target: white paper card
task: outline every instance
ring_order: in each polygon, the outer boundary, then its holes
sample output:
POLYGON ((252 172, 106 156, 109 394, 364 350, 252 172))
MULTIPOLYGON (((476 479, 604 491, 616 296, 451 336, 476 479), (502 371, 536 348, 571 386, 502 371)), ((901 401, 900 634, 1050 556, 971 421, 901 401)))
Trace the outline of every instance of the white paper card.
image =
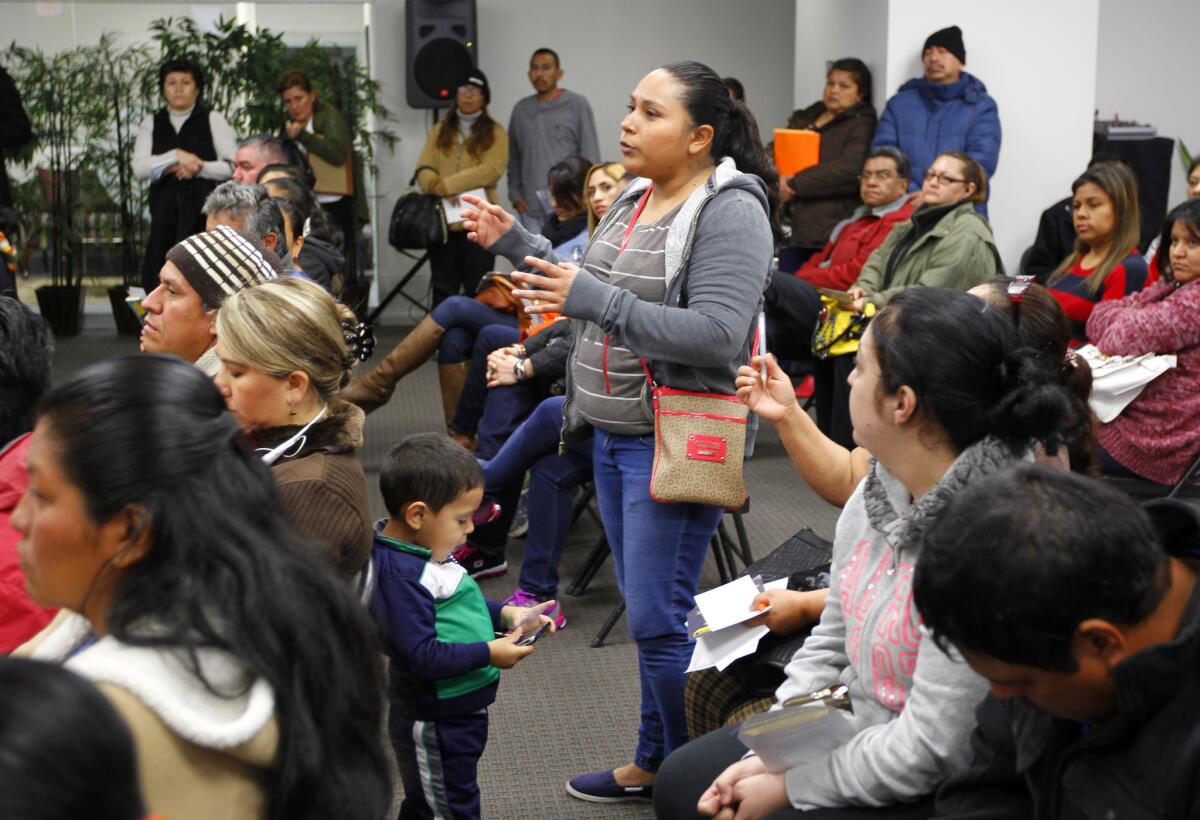
POLYGON ((458 223, 463 221, 462 210, 467 207, 470 207, 466 201, 462 199, 462 195, 471 195, 486 200, 486 191, 482 188, 476 188, 464 192, 454 197, 445 197, 441 200, 443 209, 445 213, 447 224, 451 224, 458 223))
POLYGON ((724 585, 697 595, 695 601, 711 632, 716 632, 728 626, 739 623, 754 617, 761 613, 751 610, 751 603, 758 594, 759 590, 753 579, 747 576, 742 576, 724 585))

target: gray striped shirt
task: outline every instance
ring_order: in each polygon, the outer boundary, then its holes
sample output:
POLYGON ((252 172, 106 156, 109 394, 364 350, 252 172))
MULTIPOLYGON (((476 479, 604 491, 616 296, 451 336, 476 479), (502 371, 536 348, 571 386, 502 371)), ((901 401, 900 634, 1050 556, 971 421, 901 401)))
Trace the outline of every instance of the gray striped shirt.
MULTIPOLYGON (((639 399, 646 377, 636 354, 623 345, 620 340, 607 339, 601 327, 589 322, 585 327, 576 356, 576 366, 573 372, 573 402, 585 419, 592 425, 609 432, 626 435, 644 435, 654 431, 653 419, 648 416, 639 399)), ((585 269, 602 282, 629 290, 641 300, 661 305, 665 297, 665 245, 669 229, 681 206, 677 207, 652 223, 635 225, 625 251, 620 250, 632 213, 624 220, 614 220, 595 239, 584 262, 585 269)))

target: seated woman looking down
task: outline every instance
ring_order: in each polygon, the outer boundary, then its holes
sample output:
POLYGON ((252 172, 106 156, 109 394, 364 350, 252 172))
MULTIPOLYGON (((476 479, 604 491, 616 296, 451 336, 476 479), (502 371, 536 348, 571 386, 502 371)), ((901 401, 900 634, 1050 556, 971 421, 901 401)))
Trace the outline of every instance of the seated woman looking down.
POLYGON ((1157 257, 1163 280, 1117 301, 1101 301, 1093 310, 1087 324, 1087 335, 1105 355, 1175 354, 1178 364, 1153 380, 1114 420, 1100 427, 1101 467, 1105 473, 1140 477, 1164 484, 1176 484, 1200 451, 1200 426, 1195 422, 1200 408, 1200 199, 1192 199, 1168 213, 1157 257))
POLYGON ((1048 278, 1047 286, 1063 306, 1072 325, 1072 347, 1088 343, 1086 325, 1095 305, 1101 301, 1121 299, 1140 290, 1152 281, 1146 263, 1137 250, 1140 228, 1137 179, 1125 163, 1111 161, 1095 164, 1072 183, 1074 224, 1076 235, 1075 249, 1048 278))
MULTIPOLYGON (((924 529, 940 514, 949 498, 973 481, 1026 458, 1034 441, 1046 441, 1049 451, 1073 430, 1070 400, 1054 373, 1022 349, 1009 318, 970 295, 946 289, 921 288, 898 294, 867 328, 852 377, 851 409, 857 441, 874 455, 870 472, 848 501, 838 521, 833 550, 832 583, 820 623, 786 668, 787 679, 775 694, 779 702, 841 683, 849 688, 857 734, 830 753, 816 755, 786 772, 771 773, 755 755, 737 762, 747 750, 736 738, 736 728, 718 730, 688 744, 669 758, 661 769, 655 796, 659 818, 712 816, 729 807, 750 818, 790 807, 890 806, 888 817, 929 817, 932 791, 967 759, 975 708, 987 685, 963 663, 950 659, 923 635, 911 599, 910 581, 924 529)), ((743 370, 737 377, 739 390, 753 407, 755 394, 763 390, 760 374, 743 370)), ((816 812, 813 818, 838 815, 816 812)))
POLYGON ((362 605, 322 567, 310 548, 284 521, 269 473, 208 377, 175 357, 144 354, 101 361, 56 386, 44 397, 28 453, 31 485, 13 516, 29 593, 36 601, 65 611, 17 653, 60 664, 94 682, 124 719, 133 735, 146 808, 175 820, 339 817, 379 820, 393 801, 381 742, 382 680, 377 643, 362 605))
MULTIPOLYGON (((476 337, 486 326, 498 324, 512 328, 515 342, 517 316, 493 308, 469 296, 450 296, 439 304, 365 376, 355 380, 342 391, 342 397, 370 413, 386 404, 390 399, 398 382, 437 352, 444 418, 447 429, 453 431, 452 421, 466 380, 476 337)), ((555 213, 543 224, 543 235, 557 251, 568 257, 575 247, 582 248, 587 236, 587 218, 582 196, 588 163, 583 157, 570 157, 551 168, 547 178, 555 213)))
POLYGON ((226 299, 217 317, 217 351, 223 366, 214 381, 239 424, 246 430, 275 478, 281 511, 297 533, 321 546, 321 556, 341 577, 349 579, 362 570, 369 557, 372 539, 371 519, 363 470, 356 451, 362 448, 363 412, 337 396, 340 388, 348 381, 357 354, 357 320, 348 308, 337 303, 315 283, 298 279, 280 279, 269 283, 271 287, 244 289, 226 299))

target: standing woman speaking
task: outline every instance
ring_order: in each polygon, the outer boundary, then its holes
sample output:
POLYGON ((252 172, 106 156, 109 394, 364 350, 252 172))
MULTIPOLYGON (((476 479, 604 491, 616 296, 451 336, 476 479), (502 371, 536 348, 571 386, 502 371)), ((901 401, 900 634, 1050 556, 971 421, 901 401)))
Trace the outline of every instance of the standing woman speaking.
POLYGON ((204 78, 200 69, 188 60, 172 59, 164 63, 159 70, 159 83, 166 105, 142 120, 134 145, 132 169, 137 179, 150 179, 149 204, 151 219, 149 240, 143 266, 143 286, 148 294, 158 286, 158 276, 168 250, 186 238, 205 229, 205 217, 200 213, 205 199, 219 182, 230 178, 236 149, 236 135, 221 113, 208 110, 203 102, 204 78))
POLYGON ((777 177, 764 152, 747 109, 731 100, 719 75, 696 62, 678 62, 648 73, 634 89, 620 131, 626 170, 638 175, 604 217, 587 248, 581 269, 553 255, 546 240, 532 236, 501 208, 476 199, 465 223, 471 239, 517 263, 526 262, 538 272, 513 275, 527 289, 516 294, 577 320, 567 372, 564 437, 574 441, 589 424, 594 430, 595 487, 620 589, 626 603, 629 630, 638 647, 642 702, 639 736, 632 764, 574 777, 566 787, 573 796, 598 803, 650 798, 655 774, 665 755, 688 740, 682 693, 690 645, 683 623, 694 598, 707 547, 724 510, 695 503, 661 504, 651 498, 649 489, 655 442, 650 392, 641 359, 659 384, 677 389, 733 395, 736 367, 748 359, 774 245, 777 177))

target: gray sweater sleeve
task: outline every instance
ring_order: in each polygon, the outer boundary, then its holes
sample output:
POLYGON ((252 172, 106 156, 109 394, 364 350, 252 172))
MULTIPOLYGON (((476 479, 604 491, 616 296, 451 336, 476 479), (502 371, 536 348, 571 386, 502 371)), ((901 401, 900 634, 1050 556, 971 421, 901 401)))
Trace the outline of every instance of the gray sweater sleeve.
POLYGON ((788 797, 795 807, 835 807, 847 805, 882 806, 913 800, 933 792, 943 781, 970 762, 969 744, 975 709, 987 692, 987 684, 964 661, 947 657, 927 635, 922 637, 911 687, 903 711, 892 721, 865 728, 827 757, 792 768, 786 775, 788 797))
POLYGON ((694 367, 714 367, 726 365, 740 354, 755 313, 760 306, 773 247, 769 221, 760 201, 747 191, 731 188, 720 191, 701 212, 685 269, 676 275, 686 276, 687 307, 653 304, 639 299, 632 291, 603 283, 585 271, 578 273, 563 305, 563 314, 595 323, 616 342, 653 361, 671 362, 694 367))

